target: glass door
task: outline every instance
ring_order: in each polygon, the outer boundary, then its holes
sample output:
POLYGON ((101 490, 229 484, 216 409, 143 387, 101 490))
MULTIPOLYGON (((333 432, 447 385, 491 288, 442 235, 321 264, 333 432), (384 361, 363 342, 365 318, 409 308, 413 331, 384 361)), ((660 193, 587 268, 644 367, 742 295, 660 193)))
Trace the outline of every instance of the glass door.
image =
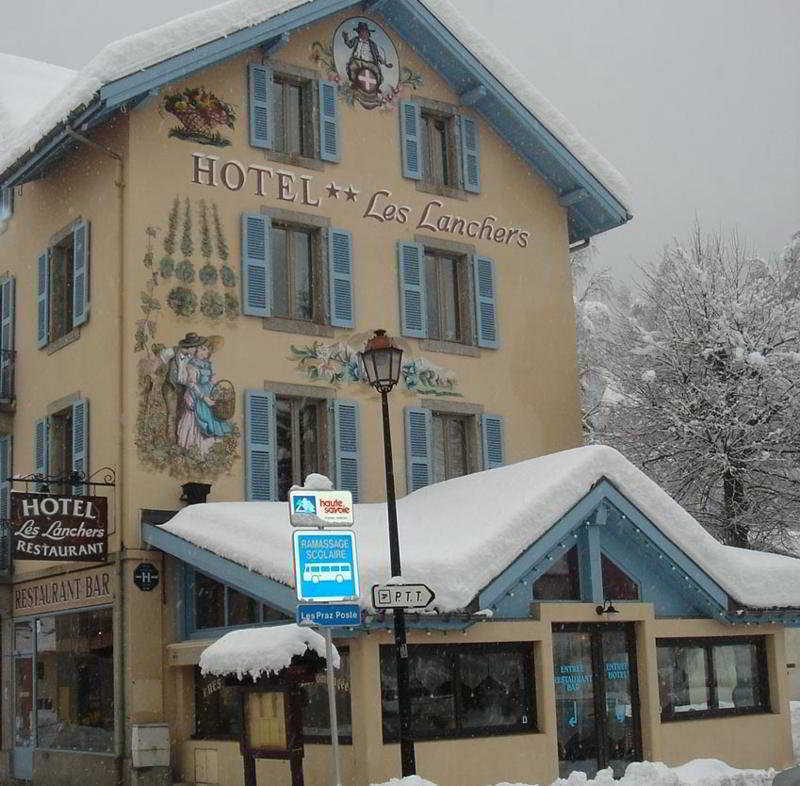
POLYGON ((555 624, 553 634, 554 669, 560 777, 566 778, 571 771, 583 771, 592 779, 599 769, 611 767, 616 778, 621 777, 628 763, 641 759, 638 692, 633 625, 606 624, 585 625, 555 624))
POLYGON ((34 703, 35 699, 33 689, 33 627, 31 622, 22 622, 14 624, 14 665, 13 669, 14 693, 13 770, 15 778, 28 780, 32 779, 32 760, 34 741, 34 703))

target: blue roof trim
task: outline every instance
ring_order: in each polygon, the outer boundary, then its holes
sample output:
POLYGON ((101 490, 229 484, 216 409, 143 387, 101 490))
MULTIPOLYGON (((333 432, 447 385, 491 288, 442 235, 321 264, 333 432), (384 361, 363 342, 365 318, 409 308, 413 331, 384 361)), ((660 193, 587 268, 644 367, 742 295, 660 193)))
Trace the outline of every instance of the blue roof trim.
POLYGON ((263 22, 202 45, 101 87, 100 96, 110 106, 118 106, 143 92, 174 81, 203 68, 213 65, 272 39, 303 26, 307 26, 335 13, 358 4, 352 0, 314 0, 273 17, 263 22))
MULTIPOLYGON (((446 79, 457 93, 468 95, 473 106, 555 191, 560 197, 584 189, 588 196, 566 206, 570 242, 575 242, 623 224, 631 218, 623 204, 527 109, 510 92, 475 56, 468 52, 435 16, 416 0, 371 3, 369 10, 382 16, 425 59, 446 79)), ((150 91, 269 41, 278 39, 297 28, 307 26, 335 13, 361 4, 352 0, 312 0, 261 23, 202 45, 103 86, 89 108, 70 125, 85 130, 100 123, 120 107, 139 100, 150 91)), ((53 137, 32 154, 22 159, 24 163, 1 183, 0 187, 12 186, 34 178, 75 142, 62 130, 55 130, 53 137)))
POLYGON ((142 521, 141 532, 143 541, 230 586, 243 593, 251 596, 291 616, 295 614, 296 600, 294 589, 254 572, 225 558, 194 545, 185 540, 154 525, 142 521))
POLYGON ((408 40, 413 38, 414 50, 448 80, 458 93, 470 93, 482 84, 489 88, 488 94, 473 105, 510 145, 560 194, 583 187, 589 192, 589 198, 568 208, 571 242, 623 224, 632 217, 623 204, 526 108, 512 94, 476 57, 466 50, 441 22, 426 8, 414 0, 399 0, 380 9, 380 13, 395 30, 408 40))
POLYGON ((780 615, 776 612, 752 613, 750 609, 740 613, 731 612, 731 598, 709 575, 668 538, 609 481, 603 478, 569 511, 478 594, 478 607, 494 609, 516 606, 508 603, 508 598, 525 585, 531 584, 548 570, 553 561, 565 553, 576 541, 582 528, 601 506, 605 506, 609 516, 628 523, 630 534, 642 547, 652 549, 665 560, 668 573, 673 573, 697 593, 701 604, 706 608, 710 617, 726 622, 738 624, 757 621, 777 621, 778 617, 787 624, 794 616, 800 621, 800 614, 792 611, 780 615))

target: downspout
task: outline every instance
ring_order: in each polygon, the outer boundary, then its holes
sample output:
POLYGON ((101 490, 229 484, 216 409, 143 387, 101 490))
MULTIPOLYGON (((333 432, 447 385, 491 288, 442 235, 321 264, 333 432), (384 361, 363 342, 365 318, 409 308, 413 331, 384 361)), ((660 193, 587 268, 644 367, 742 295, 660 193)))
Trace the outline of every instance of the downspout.
POLYGON ((116 559, 117 586, 113 614, 113 644, 115 653, 114 668, 115 750, 118 782, 121 786, 124 782, 124 762, 126 753, 125 714, 125 647, 124 635, 125 625, 124 544, 123 494, 125 473, 124 435, 126 426, 126 419, 124 409, 125 391, 124 322, 125 265, 124 260, 124 218, 125 166, 123 157, 109 148, 70 128, 66 128, 66 133, 78 141, 114 159, 117 163, 117 176, 114 183, 118 191, 118 248, 119 270, 118 303, 119 365, 118 379, 120 407, 117 486, 115 490, 115 522, 118 539, 116 559))

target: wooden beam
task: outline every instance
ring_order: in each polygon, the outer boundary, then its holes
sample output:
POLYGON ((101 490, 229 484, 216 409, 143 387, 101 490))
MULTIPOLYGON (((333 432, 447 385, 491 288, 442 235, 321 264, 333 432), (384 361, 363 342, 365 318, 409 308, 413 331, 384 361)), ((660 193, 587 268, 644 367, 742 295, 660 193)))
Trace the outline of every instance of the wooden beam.
POLYGON ((589 196, 588 191, 584 188, 580 187, 564 193, 559 196, 559 204, 564 207, 570 206, 588 197, 589 196))
POLYGON ((277 36, 264 43, 261 48, 265 56, 270 57, 285 47, 289 42, 291 33, 285 32, 277 36))
POLYGON ((463 106, 473 106, 487 96, 487 88, 482 84, 480 84, 475 87, 465 92, 460 95, 460 101, 463 106))

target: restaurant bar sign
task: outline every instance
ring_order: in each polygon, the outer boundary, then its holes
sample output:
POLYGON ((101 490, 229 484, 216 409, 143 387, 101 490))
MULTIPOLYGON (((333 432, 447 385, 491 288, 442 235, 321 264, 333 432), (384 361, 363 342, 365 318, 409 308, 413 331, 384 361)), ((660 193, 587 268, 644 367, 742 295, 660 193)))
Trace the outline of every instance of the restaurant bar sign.
POLYGON ((38 493, 26 493, 12 492, 11 497, 11 522, 13 534, 13 558, 19 560, 43 560, 81 562, 105 561, 107 556, 107 501, 106 497, 82 496, 55 496, 38 493))

